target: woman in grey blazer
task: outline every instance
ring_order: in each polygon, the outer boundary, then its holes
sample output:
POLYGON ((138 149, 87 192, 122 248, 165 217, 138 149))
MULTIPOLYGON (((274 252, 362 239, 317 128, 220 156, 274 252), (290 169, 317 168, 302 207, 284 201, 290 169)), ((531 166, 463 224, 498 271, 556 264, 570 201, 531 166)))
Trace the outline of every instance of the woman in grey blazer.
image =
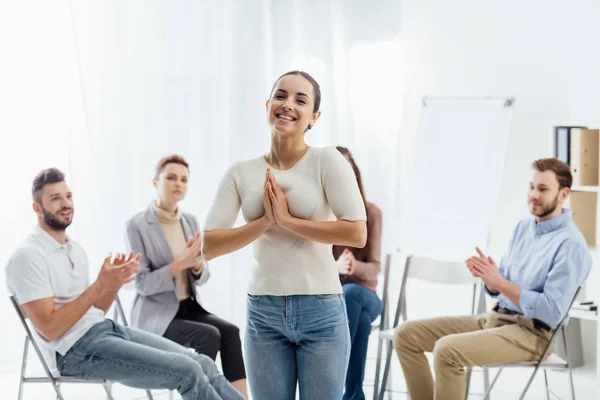
POLYGON ((127 222, 127 237, 131 251, 142 254, 139 272, 136 279, 137 292, 132 311, 132 325, 136 327, 165 337, 215 359, 220 350, 224 376, 247 398, 246 379, 239 330, 236 326, 206 311, 197 301, 196 286, 201 285, 208 280, 210 273, 201 251, 200 229, 196 218, 192 215, 181 211, 177 204, 186 196, 189 171, 188 163, 181 156, 173 155, 159 161, 153 182, 159 197, 144 211, 137 214, 127 222))

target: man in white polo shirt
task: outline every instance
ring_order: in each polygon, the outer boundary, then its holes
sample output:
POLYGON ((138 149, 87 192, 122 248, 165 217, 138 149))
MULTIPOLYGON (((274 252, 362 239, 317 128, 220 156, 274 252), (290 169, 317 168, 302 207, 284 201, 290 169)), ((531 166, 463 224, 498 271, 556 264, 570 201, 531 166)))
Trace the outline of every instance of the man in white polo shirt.
POLYGON ((184 400, 219 400, 243 398, 218 371, 214 362, 209 358, 159 336, 119 325, 104 317, 122 285, 134 279, 141 255, 107 257, 96 280, 90 286, 88 260, 83 248, 66 235, 66 228, 71 224, 74 212, 72 195, 62 172, 53 168, 41 171, 33 181, 32 193, 34 202, 33 208, 37 215, 39 224, 34 231, 12 255, 6 268, 8 290, 15 296, 41 337, 41 343, 52 356, 47 360, 51 366, 55 363, 62 376, 102 378, 143 389, 165 389, 178 390, 184 400))

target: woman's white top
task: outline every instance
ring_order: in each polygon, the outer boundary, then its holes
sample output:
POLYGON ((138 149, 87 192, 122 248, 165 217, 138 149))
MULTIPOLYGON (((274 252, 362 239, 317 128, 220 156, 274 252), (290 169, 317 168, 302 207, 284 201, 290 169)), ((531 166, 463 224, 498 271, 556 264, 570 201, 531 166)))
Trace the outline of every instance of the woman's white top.
MULTIPOLYGON (((309 240, 275 225, 253 243, 254 257, 257 263, 253 265, 248 290, 249 295, 283 295, 330 294, 342 292, 338 271, 332 252, 332 245, 309 240)), ((365 208, 353 170, 348 162, 335 147, 318 148, 310 147, 300 160, 290 169, 283 171, 270 167, 275 179, 287 197, 290 214, 298 218, 317 221, 345 220, 349 221, 366 220, 365 208)), ((266 171, 270 166, 262 157, 236 163, 228 170, 219 186, 217 193, 205 223, 205 231, 233 228, 241 207, 244 219, 249 222, 264 216, 263 196, 266 171)))

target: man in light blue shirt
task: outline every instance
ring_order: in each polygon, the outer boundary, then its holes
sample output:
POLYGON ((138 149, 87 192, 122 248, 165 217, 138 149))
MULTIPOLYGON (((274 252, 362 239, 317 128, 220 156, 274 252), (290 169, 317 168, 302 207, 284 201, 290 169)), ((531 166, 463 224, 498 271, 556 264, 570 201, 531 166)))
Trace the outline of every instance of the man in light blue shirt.
POLYGON ((409 321, 400 325, 395 332, 394 343, 407 383, 411 399, 461 400, 465 398, 465 367, 539 360, 553 331, 567 313, 574 296, 588 275, 592 262, 584 237, 571 219, 571 211, 561 207, 571 192, 572 177, 569 166, 556 159, 538 159, 533 163, 528 202, 532 216, 521 221, 514 231, 507 253, 498 266, 493 259, 477 248, 477 255, 466 260, 466 265, 474 276, 482 280, 486 292, 499 300, 491 313, 481 315, 409 321), (434 352, 435 385, 424 352, 434 352))

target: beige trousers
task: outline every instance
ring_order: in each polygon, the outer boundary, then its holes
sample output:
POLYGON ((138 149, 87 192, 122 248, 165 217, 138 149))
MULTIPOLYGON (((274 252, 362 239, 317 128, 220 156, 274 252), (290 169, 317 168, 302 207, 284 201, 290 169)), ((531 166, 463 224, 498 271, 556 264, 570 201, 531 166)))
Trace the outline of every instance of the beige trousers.
POLYGON ((459 317, 449 317, 409 321, 403 323, 397 327, 394 336, 394 346, 402 367, 411 400, 465 400, 466 378, 465 367, 482 366, 494 364, 539 360, 548 344, 552 332, 534 328, 533 321, 521 315, 508 315, 492 312, 487 314, 459 317), (423 352, 432 352, 434 360, 435 386, 429 364, 423 352))

